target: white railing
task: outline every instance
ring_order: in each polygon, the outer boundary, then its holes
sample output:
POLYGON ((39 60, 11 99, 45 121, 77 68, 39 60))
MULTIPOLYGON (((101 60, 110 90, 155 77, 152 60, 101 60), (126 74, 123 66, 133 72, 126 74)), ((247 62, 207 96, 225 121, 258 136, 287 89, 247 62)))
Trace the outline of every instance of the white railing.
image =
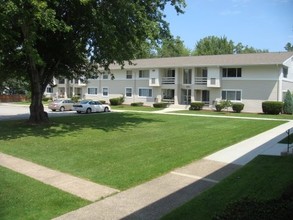
POLYGON ((175 84, 175 77, 162 77, 162 84, 175 84))
POLYGON ((195 77, 195 79, 194 84, 199 85, 207 85, 207 77, 195 77))

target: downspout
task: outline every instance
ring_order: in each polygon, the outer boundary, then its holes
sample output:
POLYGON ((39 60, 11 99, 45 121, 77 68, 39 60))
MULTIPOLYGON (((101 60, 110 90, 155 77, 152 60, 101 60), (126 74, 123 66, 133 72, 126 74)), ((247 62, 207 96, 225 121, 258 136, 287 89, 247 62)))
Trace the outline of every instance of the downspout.
MULTIPOLYGON (((283 75, 282 68, 279 69, 279 73, 278 88, 277 101, 283 101, 282 98, 283 98, 282 95, 283 91, 282 93, 283 84, 282 86, 283 82, 283 75)), ((279 67, 278 63, 277 65, 276 63, 277 68, 279 67)))

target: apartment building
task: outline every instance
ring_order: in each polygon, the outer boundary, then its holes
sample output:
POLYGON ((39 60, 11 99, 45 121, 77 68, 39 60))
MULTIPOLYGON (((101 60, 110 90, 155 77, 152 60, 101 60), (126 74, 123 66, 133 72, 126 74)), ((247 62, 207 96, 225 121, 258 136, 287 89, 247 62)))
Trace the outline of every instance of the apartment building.
POLYGON ((284 94, 287 90, 293 91, 293 52, 278 52, 276 53, 236 54, 224 55, 198 56, 144 59, 134 60, 132 65, 126 64, 123 69, 117 65, 110 65, 111 74, 114 74, 115 79, 111 79, 110 75, 106 73, 102 75, 97 79, 90 79, 86 80, 78 79, 71 80, 65 79, 55 80, 56 87, 52 88, 48 87, 48 94, 54 98, 65 98, 78 95, 83 99, 104 100, 108 102, 110 98, 125 96, 125 104, 130 104, 134 102, 142 102, 146 105, 151 105, 155 102, 167 102, 177 105, 188 105, 192 102, 196 101, 200 101, 205 103, 207 107, 213 108, 216 102, 228 99, 234 102, 240 102, 245 104, 243 111, 250 112, 262 112, 261 102, 269 100, 276 101, 282 101, 284 94))

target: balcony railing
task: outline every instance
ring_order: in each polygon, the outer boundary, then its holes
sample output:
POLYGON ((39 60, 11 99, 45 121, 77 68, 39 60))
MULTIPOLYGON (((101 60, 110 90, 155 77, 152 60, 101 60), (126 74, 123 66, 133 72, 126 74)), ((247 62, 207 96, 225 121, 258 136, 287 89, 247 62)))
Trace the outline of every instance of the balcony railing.
POLYGON ((207 77, 195 77, 195 83, 193 84, 198 85, 207 85, 207 77))
POLYGON ((175 84, 175 77, 162 77, 162 84, 175 84))

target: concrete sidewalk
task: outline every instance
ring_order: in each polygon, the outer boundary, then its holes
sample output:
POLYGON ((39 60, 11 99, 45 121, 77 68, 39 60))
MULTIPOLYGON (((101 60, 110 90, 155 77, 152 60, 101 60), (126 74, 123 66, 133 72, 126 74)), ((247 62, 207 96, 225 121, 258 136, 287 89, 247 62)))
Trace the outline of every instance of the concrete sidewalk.
POLYGON ((35 179, 64 191, 70 193, 79 197, 93 202, 119 192, 119 190, 114 189, 104 186, 64 173, 41 166, 34 163, 17 158, 6 154, 0 153, 0 166, 2 166, 35 179))
POLYGON ((173 171, 160 177, 102 200, 80 209, 66 214, 57 218, 58 220, 81 219, 149 219, 159 219, 166 214, 198 195, 205 190, 213 186, 219 181, 226 177, 243 165, 244 165, 260 154, 266 154, 270 155, 274 154, 279 155, 287 147, 276 143, 280 140, 285 137, 285 131, 293 127, 293 121, 291 121, 256 136, 215 153, 205 158, 173 171))

